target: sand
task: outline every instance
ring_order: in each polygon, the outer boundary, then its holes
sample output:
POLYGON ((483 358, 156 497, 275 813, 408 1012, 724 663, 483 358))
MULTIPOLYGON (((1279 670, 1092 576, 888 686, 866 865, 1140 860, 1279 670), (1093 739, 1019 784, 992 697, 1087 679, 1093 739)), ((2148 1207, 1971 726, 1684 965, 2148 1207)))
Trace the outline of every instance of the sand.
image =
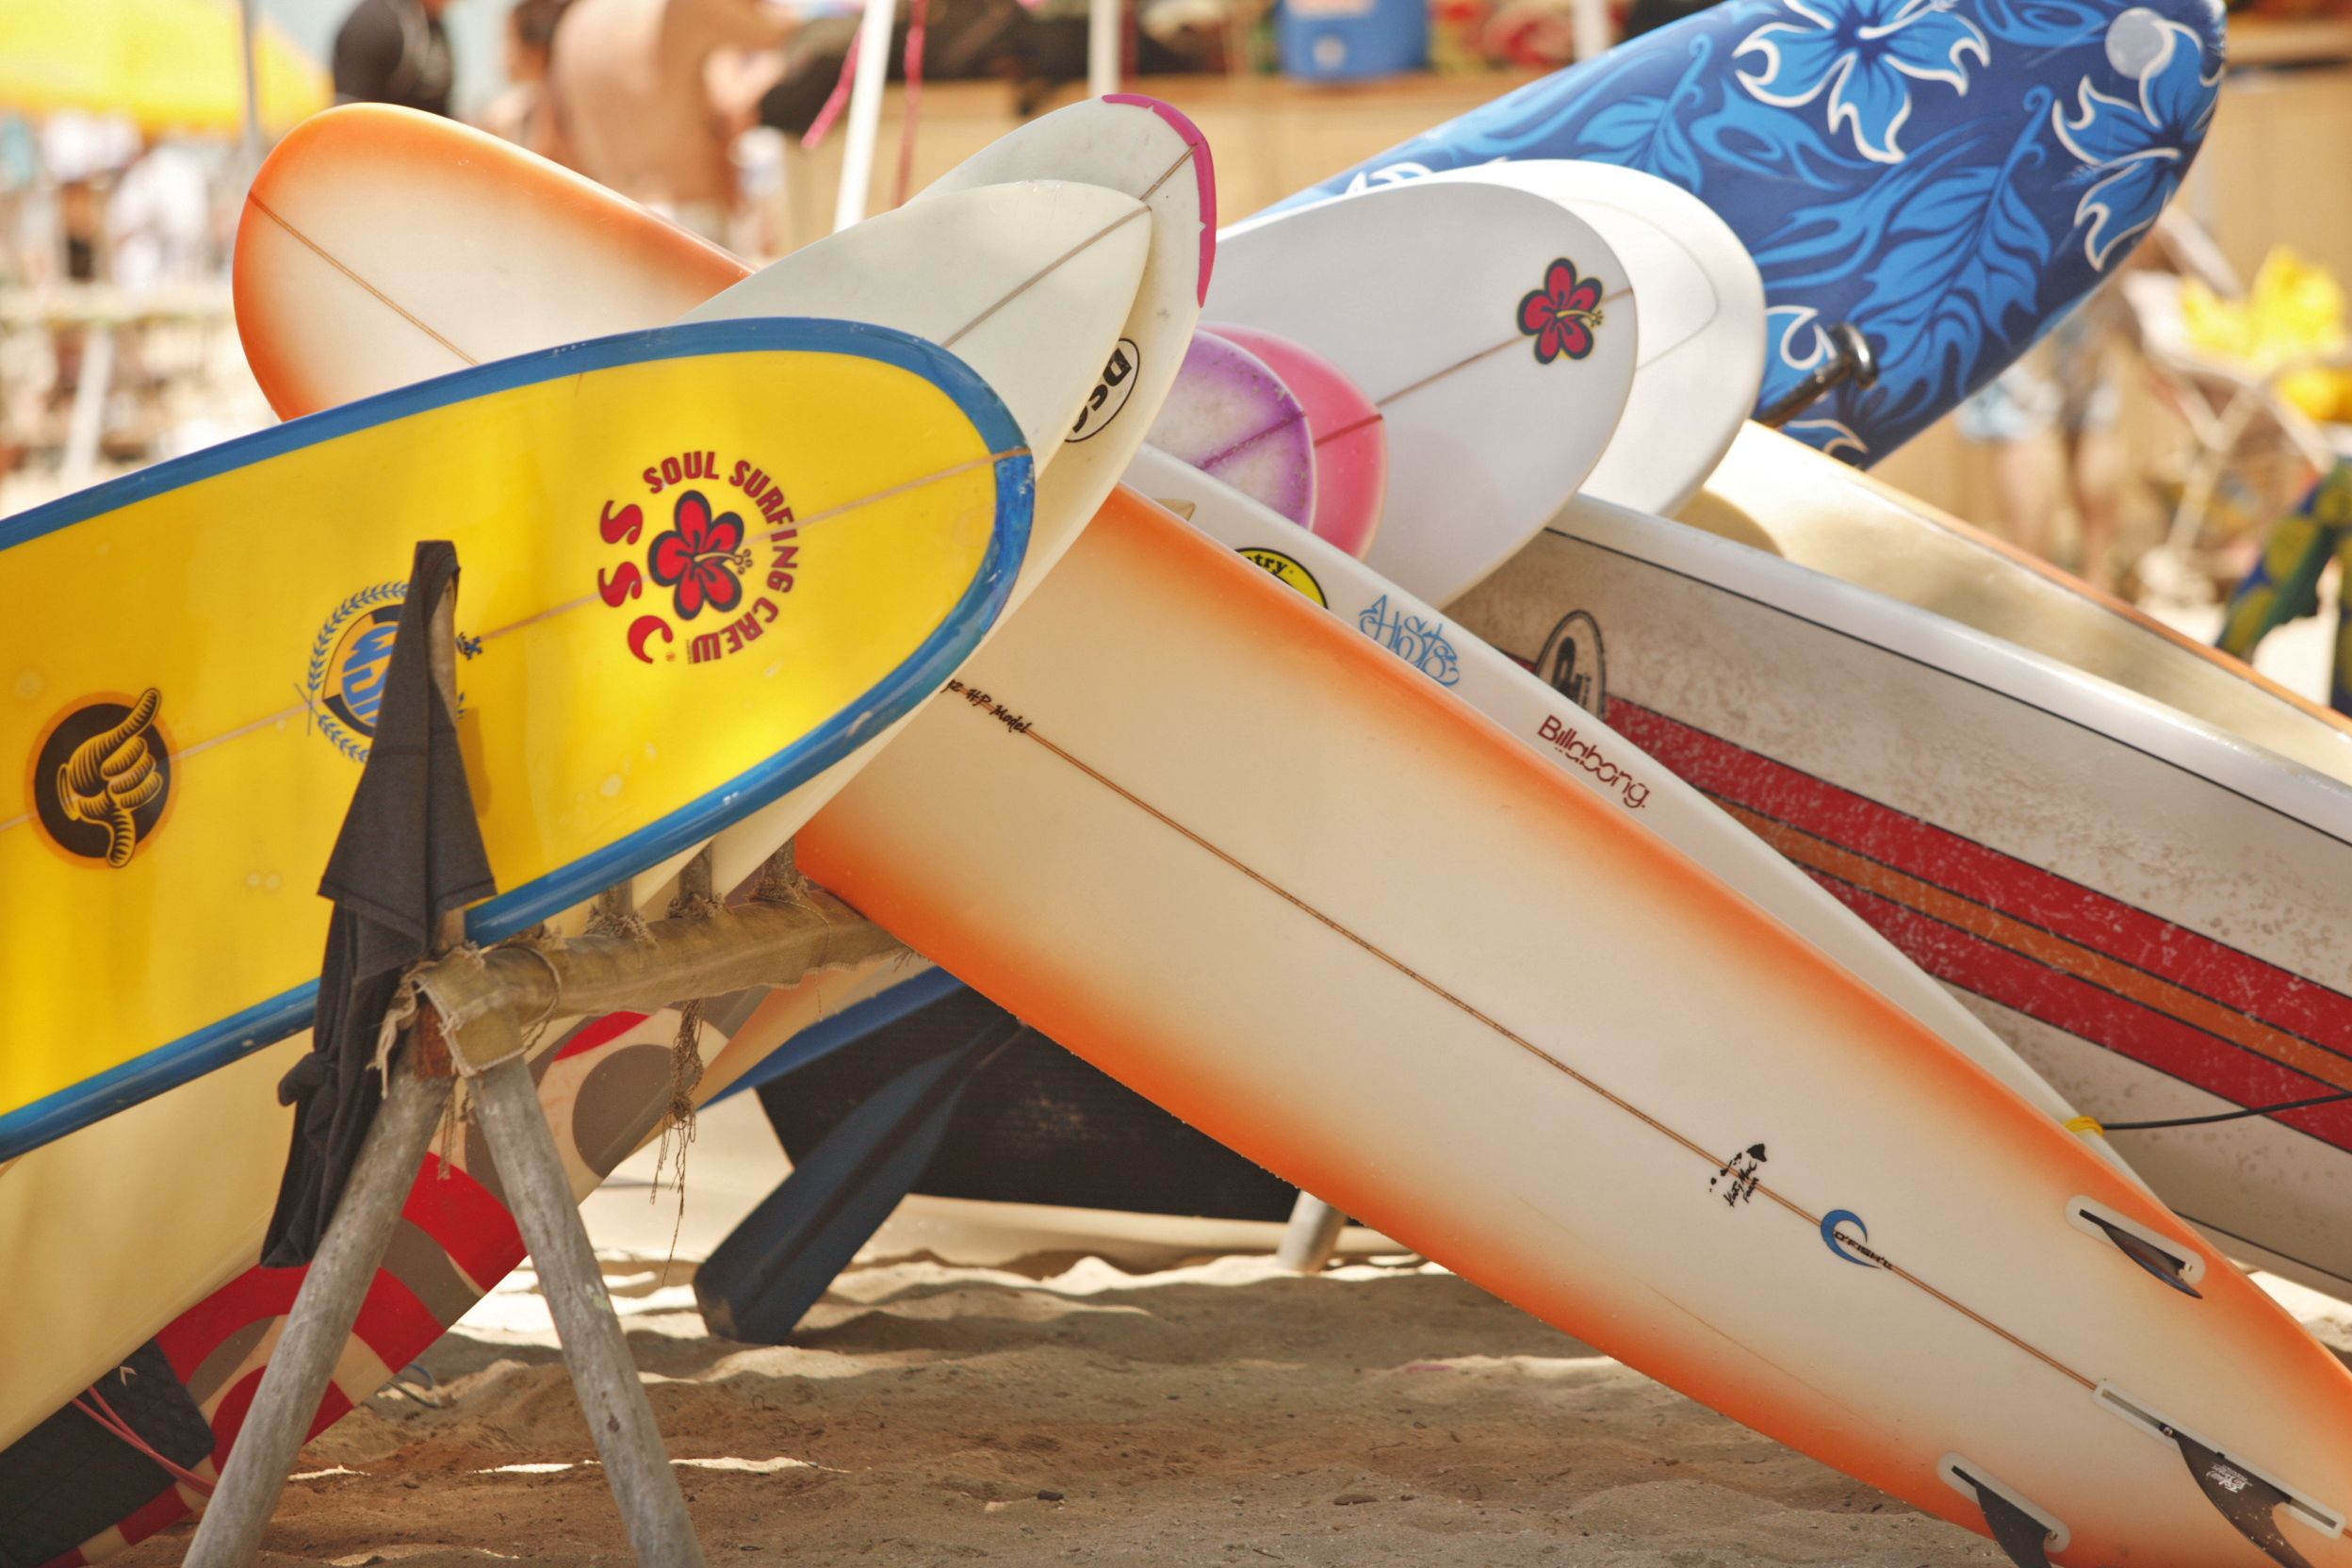
MULTIPOLYGON (((1136 1277, 1088 1260, 1049 1280, 916 1262, 862 1269, 820 1309, 792 1348, 748 1348, 705 1338, 691 1309, 634 1315, 630 1339, 690 1502, 712 1560, 798 1564, 1007 1562, 1531 1565, 1998 1564, 1998 1553, 1653 1384, 1450 1276, 1424 1267, 1355 1266, 1310 1281, 1282 1276, 1263 1260, 1236 1258, 1136 1277)), ((426 1361, 443 1381, 437 1405, 382 1396, 308 1447, 283 1505, 263 1561, 455 1563, 504 1557, 543 1563, 625 1562, 614 1513, 561 1365, 547 1348, 451 1335, 426 1361)), ((176 1562, 168 1540, 125 1560, 176 1562)))
MULTIPOLYGON (((1417 1259, 1391 1256, 1299 1279, 1261 1257, 1231 1256, 1134 1273, 1095 1256, 988 1268, 890 1256, 890 1232, 813 1312, 791 1348, 751 1348, 709 1338, 692 1304, 692 1262, 665 1259, 676 1205, 645 1202, 647 1168, 636 1162, 589 1205, 591 1224, 696 1524, 713 1563, 825 1566, 964 1563, 1430 1565, 1434 1568, 1751 1568, 1789 1563, 1886 1568, 2003 1564, 1992 1546, 1753 1433, 1417 1259)), ((266 1544, 264 1564, 626 1563, 629 1558, 531 1277, 514 1275, 424 1359, 437 1388, 380 1396, 305 1448, 266 1544)), ((694 1153, 681 1253, 699 1256, 774 1180, 781 1161, 747 1100, 710 1117, 694 1153)), ((2352 1345, 2344 1308, 2283 1287, 2334 1345, 2352 1345)), ((185 1527, 115 1560, 137 1568, 178 1562, 185 1527)))

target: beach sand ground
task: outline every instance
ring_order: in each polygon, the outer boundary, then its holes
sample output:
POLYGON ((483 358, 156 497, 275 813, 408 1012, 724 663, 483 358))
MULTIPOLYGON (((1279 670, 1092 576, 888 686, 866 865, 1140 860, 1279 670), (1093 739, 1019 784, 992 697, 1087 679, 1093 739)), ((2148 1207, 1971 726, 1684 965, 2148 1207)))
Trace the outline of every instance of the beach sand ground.
MULTIPOLYGON (((1091 1256, 986 1268, 889 1255, 890 1233, 810 1315, 791 1348, 750 1348, 708 1337, 691 1301, 692 1264, 781 1172, 765 1123, 747 1096, 707 1115, 691 1158, 687 1213, 652 1189, 643 1156, 592 1200, 588 1214, 710 1560, 748 1565, 1152 1564, 1580 1568, 2000 1568, 1996 1548, 1723 1419, 1419 1259, 1392 1256, 1299 1279, 1261 1257, 1229 1256, 1135 1273, 1091 1256)), ((436 1388, 380 1396, 305 1448, 270 1533, 263 1564, 621 1564, 630 1559, 531 1276, 514 1275, 424 1359, 436 1388)), ((2352 1310, 2282 1287, 2331 1344, 2352 1346, 2352 1310)), ((117 1560, 132 1568, 178 1562, 187 1536, 177 1529, 117 1560)))

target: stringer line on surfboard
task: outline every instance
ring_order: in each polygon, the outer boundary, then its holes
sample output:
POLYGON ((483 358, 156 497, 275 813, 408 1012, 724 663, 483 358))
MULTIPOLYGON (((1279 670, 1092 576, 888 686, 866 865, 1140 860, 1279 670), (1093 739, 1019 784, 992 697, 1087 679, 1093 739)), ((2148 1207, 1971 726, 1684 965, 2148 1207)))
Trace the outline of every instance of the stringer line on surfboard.
MULTIPOLYGON (((1060 760, 1499 1037, 1640 1121, 1714 1168, 1729 1169, 1723 1158, 1516 1032, 1169 815, 1045 736, 1007 704, 958 678, 949 681, 945 694, 956 696, 981 715, 1001 724, 1011 735, 1033 742, 1060 760)), ((2039 1348, 1897 1263, 1849 1236, 1838 1236, 1844 1247, 2015 1347, 2086 1390, 2095 1392, 2099 1382, 2039 1348)), ((1825 1218, 1767 1184, 1750 1168, 1735 1177, 1746 1191, 1766 1198, 1817 1233, 1824 1232, 1825 1218)))
MULTIPOLYGON (((1446 366, 1428 373, 1400 388, 1370 399, 1376 407, 1385 413, 1390 407, 1412 394, 1510 348, 1524 345, 1527 341, 1526 334, 1514 332, 1511 336, 1485 349, 1476 351, 1446 366)), ((1633 292, 1629 286, 1603 295, 1597 302, 1605 306, 1614 301, 1623 301, 1633 292)), ((1335 436, 1346 432, 1334 432, 1335 436)))
MULTIPOLYGON (((267 204, 259 196, 248 192, 249 204, 297 241, 468 368, 480 364, 480 360, 315 240, 267 204)), ((939 340, 940 347, 952 350, 958 341, 1044 278, 1130 222, 1149 218, 1148 210, 1139 208, 1122 215, 1020 282, 951 334, 939 340)), ((1153 184, 1147 197, 1187 163, 1192 155, 1188 147, 1186 154, 1153 184)))
POLYGON ((480 361, 419 318, 275 211, 256 194, 248 191, 247 202, 288 236, 378 301, 397 316, 409 322, 468 367, 478 365, 480 361))
POLYGON ((1019 283, 986 307, 977 315, 940 341, 941 347, 950 349, 1012 302, 1070 260, 1131 222, 1149 218, 1149 210, 1139 203, 1135 208, 1112 220, 1091 235, 1071 246, 1051 263, 1019 283))

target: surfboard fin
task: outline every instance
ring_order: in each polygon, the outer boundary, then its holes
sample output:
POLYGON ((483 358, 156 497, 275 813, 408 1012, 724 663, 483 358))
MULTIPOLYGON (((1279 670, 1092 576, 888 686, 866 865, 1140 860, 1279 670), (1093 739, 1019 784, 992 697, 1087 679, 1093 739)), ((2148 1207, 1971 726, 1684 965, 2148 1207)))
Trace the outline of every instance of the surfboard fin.
POLYGON ((2183 1277, 2184 1262, 2146 1239, 2109 1221, 2085 1207, 2077 1207, 2076 1212, 2105 1234, 2127 1257, 2168 1286, 2195 1298, 2202 1299, 2202 1294, 2183 1277))
POLYGON ((2052 1534, 2048 1526, 2003 1494, 1962 1470, 1952 1471, 1973 1489, 1994 1541, 2017 1568, 2051 1568, 2045 1545, 2052 1534))
POLYGON ((2219 1452, 2168 1426, 2164 1432, 2177 1444, 2199 1489, 2234 1528, 2283 1568, 2311 1568, 2310 1562, 2283 1537, 2274 1513, 2277 1507, 2295 1501, 2284 1491, 2241 1467, 2219 1452))

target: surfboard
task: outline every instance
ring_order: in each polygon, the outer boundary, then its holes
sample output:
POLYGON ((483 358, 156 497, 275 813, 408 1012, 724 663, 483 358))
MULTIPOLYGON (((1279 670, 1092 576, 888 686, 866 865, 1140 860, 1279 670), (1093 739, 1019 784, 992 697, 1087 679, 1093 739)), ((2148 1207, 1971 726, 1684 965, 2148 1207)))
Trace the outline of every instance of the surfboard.
POLYGON ((2352 783, 2352 724, 2334 712, 2017 547, 1766 428, 1750 425, 1703 490, 1682 512, 1681 520, 1934 612, 2111 680, 2343 782, 2352 783))
POLYGON ((1591 226, 1545 198, 1504 187, 1465 184, 1377 191, 1237 225, 1220 234, 1220 265, 1204 309, 1207 318, 1276 332, 1321 355, 1364 391, 1383 416, 1389 458, 1382 526, 1365 558, 1381 575, 1431 602, 1444 605, 1514 551, 1583 481, 1609 443, 1632 384, 1639 346, 1633 290, 1641 286, 1591 226))
MULTIPOLYGON (((2296 826, 2315 837, 2292 878, 2273 885, 2270 899, 2213 910, 2197 903, 2196 877, 2238 881, 2236 811, 2222 806, 2181 820, 2164 841, 2138 840, 2177 871, 2142 906, 2231 948, 2250 947, 2271 970, 2253 990, 2223 996, 2203 1033, 2174 1037, 2183 1061, 2168 1066, 2152 1058, 2139 1009, 2030 1009, 1947 972, 1997 1029, 2089 1109, 2113 1118, 2212 1114, 2304 1097, 2266 1078, 2241 1082, 2237 1034, 2274 1020, 2305 1038, 2331 1039, 2300 1020, 2315 1000, 2351 989, 2336 934, 2348 910, 2337 887, 2352 773, 2352 737, 2342 718, 2032 556, 1769 431, 1752 427, 1684 516, 1687 521, 2007 640, 2168 706, 2244 743, 2243 768, 2283 778, 2296 826)), ((2352 1250, 2336 1243, 2352 1213, 2332 1197, 2352 1174, 2339 1139, 2298 1115, 2129 1136, 2130 1154, 2166 1198, 2241 1256, 2332 1295, 2352 1294, 2352 1250)), ((2151 968, 2152 975, 2212 996, 2194 942, 2151 968)), ((1921 957, 1934 944, 1923 927, 1902 943, 1921 957)), ((2120 840, 2099 862, 2127 857, 2120 840)), ((2082 878, 2106 889, 2105 871, 2082 878)))
POLYGON ((1302 403, 1314 450, 1317 491, 1310 531, 1361 560, 1377 535, 1386 484, 1386 434, 1379 409, 1356 385, 1320 355, 1280 335, 1237 324, 1205 327, 1260 357, 1302 403))
MULTIPOLYGON (((1194 330, 1216 253, 1214 172, 1206 139, 1185 117, 1157 100, 1130 94, 1068 105, 997 139, 917 195, 914 207, 1012 181, 1085 182, 1140 203, 1147 216, 1142 272, 1119 336, 1101 353, 1099 370, 1078 401, 1064 442, 1040 476, 1030 550, 1006 609, 1016 608, 1058 558, 1112 488, 1172 387, 1194 330)), ((711 845, 714 885, 730 888, 756 874, 761 863, 805 819, 778 814, 749 819, 711 845)), ((1021 332, 1005 332, 998 339, 1017 359, 1025 348, 1021 332)), ((747 284, 740 309, 760 307, 762 295, 747 284)))
MULTIPOLYGON (((2072 1102, 2103 1122, 2164 1119, 2271 1106, 2352 1089, 2352 1000, 2338 936, 2352 914, 2352 790, 2175 710, 1926 612, 1688 528, 1582 501, 1455 612, 1510 655, 1531 657, 1564 613, 1589 615, 1608 652, 1608 721, 1804 867, 1955 993, 2072 1102)), ((2352 1295, 2352 1250, 2342 1193, 2352 1149, 2352 1106, 2337 1103, 2195 1127, 2112 1135, 2159 1195, 2236 1257, 2336 1295, 2352 1295)))
POLYGON ((1642 286, 1636 296, 1640 351, 1632 388, 1616 431, 1580 492, 1639 510, 1667 514, 1690 499, 1718 465, 1755 407, 1764 373, 1766 329, 1763 280, 1738 236, 1707 205, 1675 185, 1637 170, 1589 160, 1529 158, 1446 170, 1431 178, 1507 185, 1555 200, 1593 227, 1642 286))
POLYGON ((1418 673, 1163 512, 1125 497, 1109 505, 1021 615, 797 839, 802 867, 991 998, 1217 1138, 1474 1281, 1742 1421, 1940 1516, 1986 1531, 1986 1507, 2038 1520, 2075 1559, 2258 1563, 2262 1555, 2200 1490, 2213 1464, 2264 1506, 2278 1484, 2278 1528, 2314 1564, 2347 1560, 2339 1511, 2352 1376, 2205 1242, 2045 1117, 1670 847, 1418 673))
POLYGON ((830 768, 937 689, 1005 602, 1026 542, 1032 480, 1020 433, 988 389, 950 354, 904 334, 841 323, 776 322, 623 335, 481 368, 199 452, 19 514, 0 527, 0 594, 12 607, 0 749, 19 759, 21 792, 0 828, 0 884, 9 890, 0 965, 22 1037, 0 1063, 0 1156, 17 1153, 302 1027, 310 1008, 327 909, 311 894, 358 776, 415 541, 452 538, 464 563, 461 730, 498 895, 468 915, 473 937, 493 940, 568 906, 830 768))
POLYGON ((1883 370, 1875 387, 1839 389, 1788 429, 1809 444, 1861 466, 1882 457, 1994 376, 2123 263, 2184 178, 2214 110, 2224 55, 2220 13, 2204 0, 2067 0, 2029 7, 1994 0, 1868 5, 1855 0, 1733 0, 1637 38, 1499 98, 1321 182, 1280 205, 1411 180, 1431 171, 1529 157, 1590 159, 1643 171, 1691 191, 1730 224, 1763 273, 1772 331, 1758 408, 1786 393, 1831 351, 1826 328, 1851 321, 1870 339, 1883 370))
POLYGON ((1196 331, 1174 384, 1147 434, 1147 440, 1192 466, 1216 474, 1301 526, 1312 522, 1316 496, 1315 454, 1304 407, 1280 376, 1259 356, 1210 331, 1196 331))
POLYGON ((916 196, 917 204, 964 190, 1016 180, 1080 181, 1120 192, 1142 204, 1151 218, 1143 274, 1121 335, 1072 419, 1066 445, 1039 485, 1038 516, 1054 524, 1051 549, 1032 545, 1031 564, 1017 591, 1016 604, 1069 546, 1114 487, 1172 384, 1197 326, 1217 254, 1215 178, 1209 142, 1189 120, 1164 102, 1139 95, 1115 94, 1065 106, 1028 122, 981 150, 916 196))
MULTIPOLYGON (((69 1345, 90 1338, 66 1292, 16 1289, 8 1298, 0 1357, 8 1365, 0 1421, 0 1550, 9 1562, 96 1562, 202 1509, 206 1494, 167 1474, 69 1400, 102 1370, 127 1364, 133 1376, 101 1378, 96 1392, 154 1447, 204 1482, 218 1480, 307 1269, 252 1267, 275 1190, 288 1116, 275 1106, 269 1086, 300 1048, 288 1041, 100 1124, 89 1169, 48 1168, 42 1197, 79 1215, 105 1203, 142 1201, 156 1211, 215 1219, 241 1237, 237 1259, 188 1296, 161 1330, 137 1330, 98 1365, 71 1371, 52 1357, 19 1367, 32 1344, 69 1345), (250 1119, 255 1100, 273 1112, 266 1159, 220 1142, 199 1117, 157 1115, 174 1105, 250 1119)), ((313 1428, 314 1436, 382 1388, 524 1257, 494 1166, 469 1125, 422 1168, 313 1428)), ((585 1196, 626 1155, 661 1134, 671 1102, 680 1015, 670 1011, 577 1021, 535 1047, 530 1065, 577 1195, 585 1196)), ((692 1038, 705 1064, 695 1101, 714 1099, 777 1044, 895 977, 895 965, 886 959, 821 973, 796 988, 708 998, 692 1038)), ((57 1270, 16 1277, 76 1281, 101 1317, 110 1311, 109 1284, 138 1295, 154 1291, 154 1266, 173 1266, 173 1238, 163 1236, 155 1251, 131 1256, 54 1245, 29 1254, 11 1244, 9 1257, 57 1270)), ((29 1161, 0 1169, 0 1201, 19 1206, 29 1161)))
MULTIPOLYGON (((1131 485, 1311 600, 1511 733, 1585 789, 1675 848, 1981 1066, 2053 1120, 2065 1124, 2079 1114, 1995 1034, 1877 932, 1719 807, 1594 715, 1609 690, 1605 647, 1593 623, 1567 616, 1526 662, 1504 655, 1442 612, 1400 589, 1343 551, 1297 530, 1250 498, 1147 448, 1130 470, 1131 485)), ((2091 1148, 2121 1166, 2104 1141, 2085 1131, 2091 1148)))
MULTIPOLYGON (((1599 629, 1588 615, 1565 617, 1528 664, 1504 656, 1438 611, 1235 490, 1147 446, 1130 468, 1130 483, 1492 719, 1587 789, 1680 850, 1998 1078, 2056 1123, 2075 1123, 2080 1114, 1985 1024, 1857 915, 1724 810, 1577 704, 1605 702, 1609 683, 1599 629)), ((1194 1201, 1219 1205, 1181 1212, 1280 1220, 1288 1201, 1266 1213, 1266 1179, 1231 1154, 1196 1148, 1197 1136, 1161 1126, 1168 1114, 1105 1085, 1084 1118, 960 1116, 941 1160, 915 1187, 920 1194, 973 1200, 985 1192, 1020 1191, 1025 1206, 1049 1200, 1105 1210, 1128 1193, 1131 1206, 1174 1210, 1188 1178, 1199 1183, 1194 1201), (1145 1149, 1175 1168, 1142 1171, 1123 1152, 1145 1149)), ((843 1099, 970 1034, 971 992, 943 972, 920 964, 874 1004, 873 1025, 860 1033, 858 1058, 791 1076, 769 1111, 788 1147, 836 1118, 825 1102, 843 1099), (803 1087, 813 1082, 817 1103, 802 1103, 803 1087)), ((1089 1068, 1051 1069, 1057 1103, 1086 1091, 1089 1068)), ((2075 1128, 2089 1148, 2128 1172, 2113 1146, 2087 1126, 2075 1128)), ((1106 1214, 1092 1221, 1098 1233, 1112 1234, 1118 1222, 1106 1214)), ((852 1024, 846 1017, 827 1025, 827 1037, 852 1024)))
MULTIPOLYGON (((1029 386, 1050 370, 1066 431, 1041 468, 1030 546, 1007 605, 1018 603, 1107 494, 1174 380, 1214 256, 1214 181, 1205 141, 1187 120, 1151 99, 1122 97, 1070 106, 1029 122, 960 165, 901 209, 796 253, 757 274, 615 195, 531 155, 435 117, 364 105, 317 117, 265 167, 239 229, 239 336, 284 413, 311 412, 331 399, 384 390, 421 365, 545 346, 692 312, 698 320, 786 314, 847 315, 916 332, 950 347, 993 384, 1029 386), (991 259, 966 246, 983 237, 962 227, 972 198, 986 188, 1043 181, 1093 186, 1139 205, 1142 216, 1075 235, 999 233, 1021 248, 991 259), (1105 330, 1057 314, 1066 294, 1033 286, 1038 276, 1071 277, 1082 256, 1123 256, 1139 247, 1141 271, 1105 330), (669 274, 622 285, 606 269, 669 274), (479 257, 481 268, 450 274, 448 255, 479 257), (598 251, 598 267, 576 269, 580 251, 598 251), (332 360, 333 376, 304 368, 332 360)), ((753 815, 711 845, 715 883, 730 888, 749 876, 844 775, 814 779, 789 802, 753 815)), ((638 878, 640 903, 660 903, 683 853, 638 878)))
MULTIPOLYGON (((266 1092, 224 1099, 209 1094, 218 1075, 0 1167, 0 1254, 58 1287, 14 1302, 23 1332, 0 1333, 0 1425, 34 1421, 252 1263, 270 1206, 285 1142, 284 1118, 266 1092), (106 1169, 106 1199, 86 1198, 71 1233, 59 1230, 39 1195, 90 1169, 106 1169), (200 1151, 203 1167, 222 1171, 201 1208, 173 1196, 200 1151)), ((730 259, 719 276, 707 250, 613 195, 442 121, 398 116, 398 137, 374 137, 355 109, 312 122, 317 134, 286 145, 302 180, 358 195, 357 209, 396 220, 376 237, 434 247, 466 244, 473 230, 522 215, 493 265, 466 281, 488 323, 526 319, 546 302, 569 302, 530 330, 559 343, 596 331, 599 318, 567 290, 580 249, 617 231, 679 266, 684 283, 658 298, 660 310, 691 308, 747 271, 730 259), (405 178, 400 204, 367 200, 369 180, 405 178), (478 190, 482 167, 499 176, 478 190), (324 135, 330 121, 351 134, 324 135)), ((957 172, 977 188, 1038 172, 1058 178, 1092 171, 1128 183, 1152 218, 1141 282, 1113 347, 1068 400, 1063 415, 1085 406, 1037 500, 1071 533, 1090 485, 1108 486, 1134 449, 1191 332, 1214 237, 1202 219, 1214 201, 1205 146, 1183 118, 1141 99, 1056 112, 957 172)), ((303 318, 257 309, 241 318, 250 351, 280 356, 273 385, 300 387, 311 342, 295 330, 270 331, 303 318)), ((382 330, 370 366, 400 366, 400 345, 416 330, 390 309, 334 319, 371 321, 382 330)), ((239 285, 250 293, 311 276, 300 269, 277 275, 256 249, 239 285)), ((857 997, 832 979, 810 992, 818 1015, 857 997)), ((1023 572, 1037 571, 1048 543, 1033 539, 1023 572)), ((846 268, 847 287, 871 286, 874 277, 846 268)), ((247 1076, 266 1086, 278 1073, 256 1066, 247 1076)), ((604 288, 597 301, 632 299, 627 289, 604 288)), ((775 841, 738 847, 764 857, 775 841)), ((476 1233, 455 1224, 453 1247, 476 1233)), ((762 1053, 792 1031, 763 1037, 762 1053)))

